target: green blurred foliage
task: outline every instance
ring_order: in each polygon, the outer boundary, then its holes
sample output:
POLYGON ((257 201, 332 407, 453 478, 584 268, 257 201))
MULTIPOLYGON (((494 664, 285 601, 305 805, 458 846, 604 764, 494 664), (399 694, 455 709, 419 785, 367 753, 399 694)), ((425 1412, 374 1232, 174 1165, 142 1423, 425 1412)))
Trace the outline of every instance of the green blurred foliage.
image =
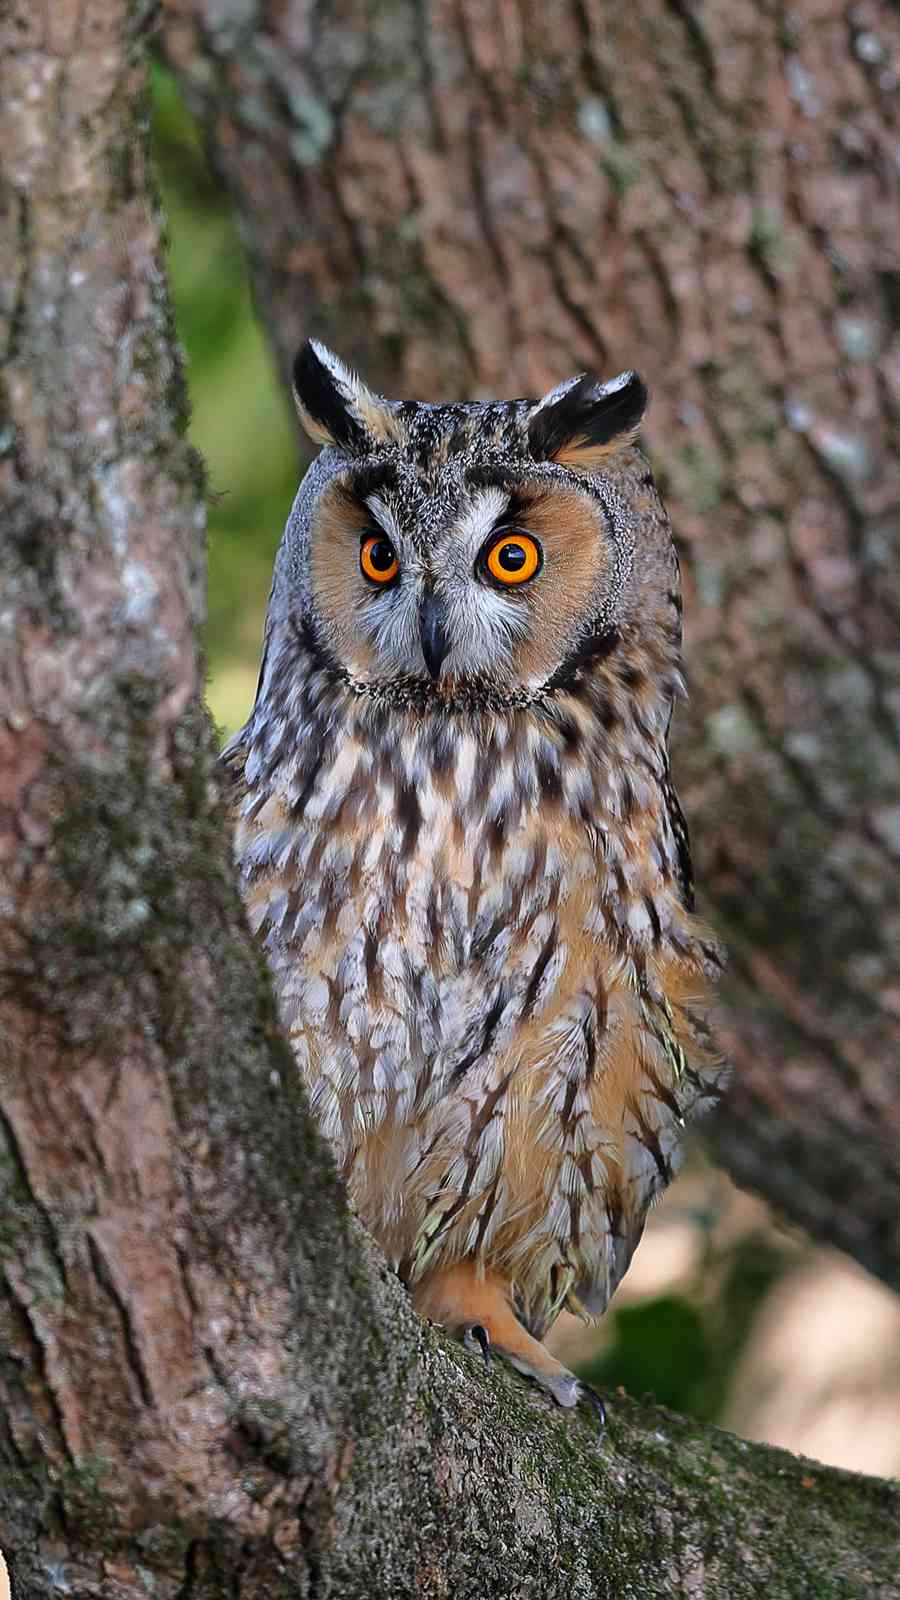
POLYGON ((680 1296, 664 1295, 638 1303, 613 1309, 614 1345, 601 1359, 590 1364, 584 1374, 593 1385, 610 1391, 620 1386, 636 1398, 652 1393, 656 1400, 672 1409, 706 1419, 717 1413, 709 1411, 707 1395, 713 1358, 709 1334, 699 1309, 680 1296))
POLYGON ((227 197, 209 168, 197 131, 170 74, 158 64, 153 73, 153 143, 155 171, 168 224, 168 264, 179 338, 184 351, 191 404, 190 439, 207 463, 209 491, 209 602, 205 637, 210 671, 209 700, 216 721, 228 732, 240 724, 248 711, 256 684, 262 628, 274 554, 299 479, 300 438, 290 403, 277 379, 267 341, 253 314, 246 265, 227 197))
MULTIPOLYGON (((208 699, 217 722, 225 733, 240 725, 249 710, 256 684, 262 628, 274 554, 298 481, 302 448, 290 405, 278 380, 265 336, 254 317, 244 257, 225 193, 210 170, 196 128, 168 71, 157 65, 153 76, 155 168, 170 233, 168 263, 179 337, 184 350, 192 410, 189 437, 206 461, 209 481, 209 597, 206 642, 210 673, 208 699)), ((679 1292, 613 1308, 603 1322, 614 1336, 584 1374, 601 1387, 654 1394, 660 1402, 706 1421, 721 1416, 731 1377, 770 1286, 785 1269, 785 1256, 768 1234, 741 1239, 725 1253, 704 1252, 694 1281, 679 1292)), ((700 1233, 712 1234, 699 1217, 700 1233)))
POLYGON ((584 1378, 601 1389, 614 1390, 620 1386, 635 1398, 651 1394, 659 1403, 703 1421, 715 1422, 722 1416, 738 1362, 752 1334, 768 1292, 788 1269, 788 1251, 768 1232, 752 1232, 725 1249, 712 1246, 701 1253, 694 1278, 679 1295, 669 1293, 618 1308, 615 1299, 606 1320, 612 1322, 613 1338, 600 1357, 581 1368, 584 1378))

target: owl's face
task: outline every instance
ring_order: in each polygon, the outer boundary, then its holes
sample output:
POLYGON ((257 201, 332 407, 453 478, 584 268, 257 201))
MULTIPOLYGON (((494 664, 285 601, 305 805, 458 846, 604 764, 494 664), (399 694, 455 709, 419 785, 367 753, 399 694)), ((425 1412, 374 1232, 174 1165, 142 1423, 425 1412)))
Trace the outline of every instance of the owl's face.
POLYGON ((572 379, 537 402, 435 406, 382 400, 321 345, 307 344, 295 365, 295 396, 301 418, 313 439, 327 447, 328 469, 310 511, 305 545, 307 618, 319 647, 359 685, 417 681, 437 699, 451 695, 461 683, 475 682, 515 699, 538 696, 574 663, 603 650, 617 631, 635 553, 634 515, 621 491, 621 464, 636 459, 630 445, 646 404, 646 388, 633 372, 602 386, 593 378, 572 379))

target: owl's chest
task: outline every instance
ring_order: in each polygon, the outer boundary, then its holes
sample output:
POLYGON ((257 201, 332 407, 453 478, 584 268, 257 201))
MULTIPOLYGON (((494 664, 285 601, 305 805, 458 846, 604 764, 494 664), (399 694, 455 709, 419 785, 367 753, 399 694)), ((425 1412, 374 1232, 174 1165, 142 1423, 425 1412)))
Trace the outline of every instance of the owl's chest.
POLYGON ((281 1010, 322 1131, 333 1142, 345 1172, 358 1163, 391 1215, 404 1211, 405 1175, 416 1169, 424 1187, 442 1185, 458 1152, 472 1143, 472 1161, 502 1159, 545 1195, 541 1151, 556 1161, 570 1136, 578 1162, 615 1132, 657 1055, 661 1085, 668 1070, 643 1012, 651 989, 669 993, 663 943, 681 915, 670 883, 660 876, 659 813, 650 801, 624 821, 605 798, 602 775, 587 797, 576 776, 541 783, 539 758, 529 767, 501 752, 483 766, 478 748, 458 748, 450 766, 411 762, 409 750, 373 758, 350 745, 319 770, 313 783, 301 774, 246 800, 236 834, 249 915, 266 948, 281 1010))
POLYGON ((349 739, 298 803, 290 782, 249 804, 238 822, 237 846, 251 921, 265 941, 288 1021, 347 1034, 374 1016, 396 1017, 449 1050, 463 1047, 486 1003, 506 1006, 515 995, 552 984, 562 946, 582 937, 598 884, 597 860, 587 828, 568 816, 560 805, 548 806, 536 782, 528 783, 527 751, 487 752, 473 739, 457 741, 451 762, 433 762, 414 744, 375 754, 349 739))

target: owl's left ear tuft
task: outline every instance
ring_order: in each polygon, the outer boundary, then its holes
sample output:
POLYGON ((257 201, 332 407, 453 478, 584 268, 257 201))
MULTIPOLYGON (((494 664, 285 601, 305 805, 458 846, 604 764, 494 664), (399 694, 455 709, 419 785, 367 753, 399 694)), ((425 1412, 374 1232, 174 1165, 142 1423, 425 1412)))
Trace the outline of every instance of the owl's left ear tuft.
POLYGON ((605 460, 632 441, 641 423, 649 398, 646 386, 636 372, 628 371, 604 384, 589 374, 570 380, 551 391, 533 407, 528 420, 528 437, 531 453, 537 460, 551 460, 574 469, 590 472, 601 468, 605 460))
POLYGON ((293 371, 293 391, 296 408, 302 424, 313 442, 322 445, 333 445, 351 454, 364 454, 385 444, 399 441, 399 421, 390 404, 368 388, 351 368, 319 341, 309 340, 300 349, 295 359, 293 371))

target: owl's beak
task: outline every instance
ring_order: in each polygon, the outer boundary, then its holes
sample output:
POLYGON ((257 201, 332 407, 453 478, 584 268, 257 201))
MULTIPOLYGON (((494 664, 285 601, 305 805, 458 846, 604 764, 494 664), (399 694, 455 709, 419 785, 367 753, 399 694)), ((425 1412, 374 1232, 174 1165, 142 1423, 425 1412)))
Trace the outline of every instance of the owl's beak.
POLYGON ((430 591, 422 602, 419 615, 421 644, 424 659, 430 675, 435 681, 439 678, 441 667, 450 647, 445 630, 446 610, 443 601, 430 591))

